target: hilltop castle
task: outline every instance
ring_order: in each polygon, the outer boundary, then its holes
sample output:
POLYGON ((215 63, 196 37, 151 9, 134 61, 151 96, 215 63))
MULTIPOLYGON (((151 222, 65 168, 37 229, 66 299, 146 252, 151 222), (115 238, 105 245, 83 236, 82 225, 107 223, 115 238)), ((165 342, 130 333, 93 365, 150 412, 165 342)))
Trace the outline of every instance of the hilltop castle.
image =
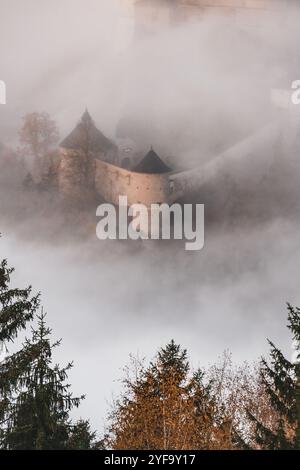
MULTIPOLYGON (((219 155, 209 164, 199 169, 176 172, 152 149, 144 156, 135 150, 132 145, 124 146, 109 139, 96 127, 87 110, 73 131, 61 142, 56 161, 52 168, 58 189, 64 200, 74 203, 86 202, 98 196, 110 203, 118 204, 120 195, 127 196, 129 205, 139 203, 149 206, 153 203, 173 203, 193 187, 193 180, 197 187, 209 178, 219 164, 237 154, 243 156, 249 147, 256 145, 260 148, 265 138, 274 141, 274 136, 270 129, 262 129, 262 136, 258 132, 250 138, 219 155)), ((249 14, 259 12, 263 15, 271 11, 280 12, 287 2, 282 0, 131 0, 122 0, 124 5, 131 6, 132 10, 127 10, 135 17, 137 30, 141 34, 154 32, 163 25, 169 25, 175 22, 201 15, 210 10, 225 12, 236 17, 244 13, 249 14)), ((128 120, 120 121, 117 136, 124 139, 133 136, 123 128, 128 126, 128 120)))
MULTIPOLYGON (((139 203, 149 207, 153 204, 159 204, 164 203, 171 204, 198 189, 220 172, 227 165, 236 165, 240 160, 247 159, 250 151, 259 158, 269 153, 273 154, 275 145, 280 155, 281 148, 288 149, 289 154, 297 155, 299 127, 299 109, 290 103, 284 90, 275 90, 272 94, 272 102, 278 109, 278 114, 276 119, 226 150, 216 155, 205 164, 183 171, 173 171, 152 148, 142 159, 137 153, 125 158, 122 149, 104 135, 95 125, 87 110, 73 131, 62 141, 53 161, 54 165, 50 166, 47 177, 53 178, 51 185, 56 187, 63 200, 75 206, 82 203, 87 204, 97 199, 118 205, 120 196, 127 196, 128 205, 139 203)), ((263 171, 263 157, 260 161, 260 172, 263 171)), ((266 173, 270 164, 266 162, 266 173)))
POLYGON ((165 164, 152 148, 142 159, 136 163, 136 156, 122 158, 122 149, 102 134, 95 125, 89 113, 86 110, 76 128, 61 142, 59 151, 58 180, 59 191, 64 199, 73 203, 84 202, 95 196, 99 196, 108 202, 118 204, 119 195, 127 196, 129 204, 140 203, 149 206, 153 203, 173 202, 177 197, 174 186, 169 179, 172 170, 165 164))

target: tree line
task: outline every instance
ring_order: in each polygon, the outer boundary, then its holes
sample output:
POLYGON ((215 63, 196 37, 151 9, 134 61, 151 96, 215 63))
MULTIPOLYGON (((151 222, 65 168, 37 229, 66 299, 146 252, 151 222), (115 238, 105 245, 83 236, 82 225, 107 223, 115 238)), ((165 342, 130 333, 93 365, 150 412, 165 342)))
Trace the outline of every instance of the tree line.
POLYGON ((114 401, 107 419, 106 429, 100 435, 92 429, 88 420, 74 421, 71 417, 72 409, 78 407, 85 396, 73 397, 68 380, 68 373, 73 366, 72 361, 63 368, 53 362, 53 351, 62 343, 52 339, 52 330, 47 326, 46 316, 40 306, 40 295, 34 295, 31 288, 13 288, 10 281, 14 271, 5 260, 0 262, 0 340, 3 358, 0 362, 0 450, 41 449, 186 450, 219 450, 252 449, 280 450, 300 448, 300 309, 288 305, 287 323, 295 349, 294 359, 289 360, 270 340, 270 357, 255 364, 234 365, 230 354, 226 351, 220 361, 206 369, 191 370, 187 351, 173 341, 160 349, 150 364, 136 357, 132 357, 129 365, 124 372, 123 390, 118 399, 114 401), (18 351, 11 352, 12 348, 16 349, 16 341, 22 332, 27 335, 18 351))

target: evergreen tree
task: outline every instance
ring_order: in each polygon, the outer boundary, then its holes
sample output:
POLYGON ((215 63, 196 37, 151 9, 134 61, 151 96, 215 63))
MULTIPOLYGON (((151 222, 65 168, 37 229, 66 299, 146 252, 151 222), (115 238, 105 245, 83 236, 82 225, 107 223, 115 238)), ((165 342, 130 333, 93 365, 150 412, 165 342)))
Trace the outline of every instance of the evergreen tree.
MULTIPOLYGON (((17 388, 10 405, 7 415, 4 439, 4 447, 8 449, 66 449, 69 445, 69 439, 74 437, 77 431, 77 441, 79 441, 78 428, 70 422, 69 413, 73 407, 78 407, 84 396, 75 399, 69 391, 70 385, 65 383, 72 365, 70 362, 65 368, 61 368, 57 365, 53 365, 52 359, 53 349, 60 345, 60 341, 51 344, 51 329, 46 326, 44 313, 38 317, 38 325, 36 329, 32 328, 32 339, 26 339, 21 352, 9 360, 21 360, 22 364, 21 373, 17 381, 17 388)), ((81 445, 85 445, 86 440, 81 445)), ((86 435, 88 430, 86 427, 86 435)))
POLYGON ((0 343, 5 347, 7 343, 13 341, 16 337, 19 331, 26 328, 27 322, 33 319, 34 314, 37 310, 39 306, 39 295, 30 297, 32 290, 31 286, 25 289, 10 288, 11 276, 15 269, 8 267, 6 259, 1 261, 0 268, 0 343))
POLYGON ((8 355, 8 346, 14 342, 21 331, 26 329, 28 322, 33 320, 40 303, 39 295, 33 296, 31 286, 26 289, 11 288, 11 276, 14 269, 7 266, 7 261, 3 260, 0 265, 0 351, 4 352, 6 356, 0 363, 0 448, 11 449, 38 449, 71 448, 90 449, 95 447, 95 434, 91 432, 89 422, 81 420, 74 425, 69 418, 69 412, 74 406, 78 406, 83 397, 73 398, 65 381, 69 370, 72 366, 71 362, 63 370, 57 365, 52 365, 52 351, 61 341, 52 344, 50 340, 51 330, 46 326, 43 313, 38 319, 38 329, 32 329, 32 336, 30 340, 26 339, 21 349, 12 355, 8 355))
MULTIPOLYGON (((0 353, 6 354, 8 345, 14 341, 20 331, 25 329, 28 322, 32 320, 39 306, 39 295, 33 296, 31 286, 25 289, 11 288, 11 276, 14 270, 13 268, 9 268, 6 260, 2 260, 0 267, 0 353)), ((10 405, 11 396, 15 388, 22 365, 21 356, 16 354, 14 358, 7 359, 0 362, 0 448, 3 435, 3 427, 7 410, 10 405)))
POLYGON ((185 379, 190 368, 189 363, 187 357, 187 349, 181 349, 180 345, 175 344, 174 340, 171 341, 165 348, 161 348, 158 352, 157 357, 155 362, 151 364, 150 370, 156 378, 158 385, 162 378, 167 376, 171 374, 174 376, 179 384, 185 379))
POLYGON ((96 437, 96 433, 91 431, 91 427, 89 421, 84 420, 80 419, 72 428, 68 440, 68 449, 73 450, 85 450, 94 449, 98 448, 99 444, 95 442, 96 437))
POLYGON ((270 355, 270 364, 264 359, 262 359, 261 366, 261 379, 264 386, 272 407, 277 415, 277 424, 275 428, 271 429, 257 419, 253 413, 248 413, 249 418, 255 425, 255 433, 254 440, 262 449, 275 450, 300 449, 299 436, 300 412, 299 395, 300 391, 299 387, 300 383, 299 363, 300 357, 300 309, 288 305, 288 327, 292 333, 296 351, 296 357, 294 362, 288 360, 278 348, 270 341, 271 350, 270 355))

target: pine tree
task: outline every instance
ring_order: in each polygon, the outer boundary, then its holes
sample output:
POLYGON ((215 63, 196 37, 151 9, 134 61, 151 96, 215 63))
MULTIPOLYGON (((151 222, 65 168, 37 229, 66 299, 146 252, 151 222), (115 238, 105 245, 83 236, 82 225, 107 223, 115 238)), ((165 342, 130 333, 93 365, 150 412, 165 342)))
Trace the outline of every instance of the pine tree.
MULTIPOLYGON (((0 267, 0 352, 5 353, 9 344, 13 342, 19 332, 25 329, 28 322, 32 320, 39 306, 39 295, 33 296, 31 286, 25 289, 11 288, 10 286, 12 273, 14 272, 14 268, 9 268, 6 260, 2 260, 0 267)), ((7 359, 0 362, 0 448, 3 435, 3 427, 7 410, 10 405, 11 396, 16 386, 21 367, 21 357, 17 355, 13 358, 7 359)))
POLYGON ((91 427, 89 421, 83 420, 81 418, 72 428, 68 440, 67 448, 70 450, 86 450, 98 448, 99 444, 95 442, 96 437, 96 433, 91 431, 91 427))
POLYGON ((20 330, 25 329, 27 322, 33 319, 33 317, 39 306, 39 295, 30 297, 32 290, 31 286, 25 289, 10 288, 11 276, 14 271, 14 268, 9 268, 6 260, 2 260, 0 267, 0 342, 5 347, 6 344, 14 340, 20 330))
POLYGON ((274 429, 270 429, 256 418, 254 414, 248 413, 249 418, 255 425, 255 433, 254 440, 260 448, 270 450, 278 450, 299 449, 299 428, 300 418, 299 391, 300 375, 299 371, 300 349, 300 309, 288 305, 288 327, 292 333, 296 351, 296 360, 293 362, 286 359, 282 352, 270 341, 269 342, 271 348, 270 355, 271 360, 269 364, 264 358, 261 362, 261 379, 264 386, 272 407, 277 415, 277 424, 274 429))
MULTIPOLYGON (((75 399, 69 391, 70 385, 65 383, 69 370, 73 367, 71 362, 64 368, 54 365, 52 359, 53 349, 60 345, 60 341, 51 344, 51 329, 46 326, 45 315, 41 314, 38 318, 38 325, 36 329, 32 328, 32 339, 26 339, 22 349, 16 356, 21 356, 22 372, 17 381, 18 386, 17 391, 14 395, 7 414, 6 426, 4 440, 4 447, 8 449, 66 449, 69 445, 69 440, 76 429, 69 418, 69 414, 73 407, 78 407, 84 396, 75 399)), ((14 360, 19 358, 13 357, 14 360)))
POLYGON ((46 326, 43 313, 38 319, 38 329, 32 329, 32 340, 26 340, 21 349, 12 355, 8 355, 8 346, 14 342, 21 331, 26 329, 28 322, 34 319, 40 303, 40 295, 32 296, 32 290, 31 286, 26 289, 10 288, 11 276, 15 269, 7 266, 7 261, 3 260, 0 265, 0 346, 7 355, 0 363, 0 448, 11 449, 75 448, 88 449, 95 447, 95 433, 91 432, 89 422, 82 420, 73 424, 69 418, 69 412, 74 406, 78 406, 83 396, 79 398, 73 398, 65 381, 69 370, 72 366, 71 362, 63 370, 57 365, 52 365, 52 350, 59 345, 60 341, 53 344, 50 341, 51 330, 46 326))
POLYGON ((151 364, 150 370, 156 377, 158 384, 162 378, 171 374, 174 376, 179 384, 185 379, 190 368, 189 363, 187 357, 187 349, 181 349, 180 345, 175 344, 174 340, 171 341, 165 348, 161 348, 157 354, 157 358, 155 362, 151 364))

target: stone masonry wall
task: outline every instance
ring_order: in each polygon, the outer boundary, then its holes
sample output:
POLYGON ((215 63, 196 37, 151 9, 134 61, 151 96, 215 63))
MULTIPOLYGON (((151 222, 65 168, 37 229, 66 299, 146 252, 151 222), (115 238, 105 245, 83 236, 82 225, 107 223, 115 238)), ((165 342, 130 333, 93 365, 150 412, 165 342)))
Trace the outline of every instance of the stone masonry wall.
POLYGON ((128 204, 139 203, 149 206, 153 203, 169 203, 176 199, 169 182, 169 178, 167 174, 143 174, 129 171, 96 159, 96 165, 95 186, 97 193, 103 197, 108 202, 118 204, 119 195, 128 197, 128 204))

